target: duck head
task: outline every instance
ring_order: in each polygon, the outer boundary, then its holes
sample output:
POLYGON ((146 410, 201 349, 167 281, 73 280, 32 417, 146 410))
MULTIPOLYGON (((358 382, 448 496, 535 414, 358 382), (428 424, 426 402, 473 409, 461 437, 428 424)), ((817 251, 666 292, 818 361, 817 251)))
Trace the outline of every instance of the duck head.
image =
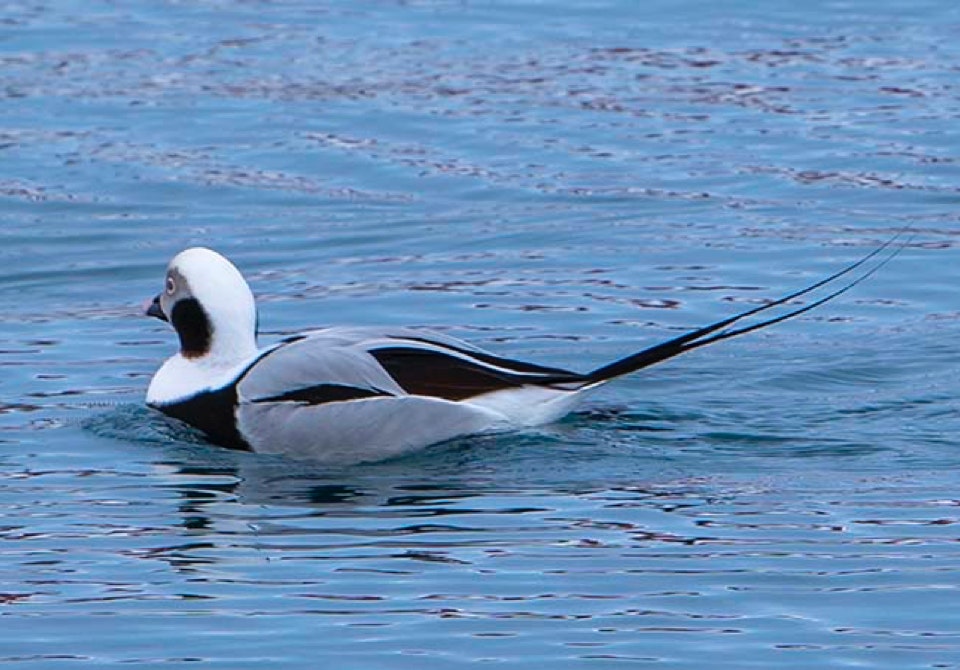
POLYGON ((218 366, 232 365, 253 355, 257 350, 256 341, 257 313, 254 297, 245 279, 231 262, 217 252, 197 246, 181 252, 170 261, 165 275, 163 291, 155 297, 146 310, 146 314, 169 322, 177 333, 180 343, 179 355, 186 360, 218 366))

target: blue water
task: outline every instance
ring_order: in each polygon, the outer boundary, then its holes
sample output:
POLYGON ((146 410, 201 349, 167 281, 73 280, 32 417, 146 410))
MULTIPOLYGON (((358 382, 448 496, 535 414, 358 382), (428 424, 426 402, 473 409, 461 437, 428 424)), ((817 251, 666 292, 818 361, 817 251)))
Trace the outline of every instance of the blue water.
POLYGON ((959 135, 960 7, 950 0, 847 2, 396 2, 39 0, 0 8, 0 663, 9 667, 430 668, 493 667, 960 668, 960 403, 959 135), (794 322, 685 356, 609 386, 582 410, 554 427, 439 446, 405 459, 338 470, 218 449, 142 407, 145 386, 176 340, 164 324, 140 317, 141 302, 158 292, 167 259, 190 244, 214 246, 241 266, 260 300, 264 341, 320 324, 408 324, 434 327, 505 354, 581 371, 808 283, 854 260, 907 225, 918 233, 895 261, 845 297, 794 322))

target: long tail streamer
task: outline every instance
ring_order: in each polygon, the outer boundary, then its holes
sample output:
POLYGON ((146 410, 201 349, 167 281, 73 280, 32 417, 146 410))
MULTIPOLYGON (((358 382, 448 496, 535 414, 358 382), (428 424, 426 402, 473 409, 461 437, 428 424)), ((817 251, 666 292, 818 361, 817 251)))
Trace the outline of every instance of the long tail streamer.
POLYGON ((761 329, 804 314, 844 294, 877 272, 899 254, 913 238, 912 233, 906 240, 899 242, 908 230, 904 229, 862 258, 817 282, 773 301, 689 332, 596 369, 585 375, 586 387, 645 368, 691 350, 761 329), (813 301, 782 314, 748 325, 731 327, 747 318, 777 307, 826 287, 835 287, 829 293, 813 301), (837 281, 845 277, 849 279, 837 288, 837 281))

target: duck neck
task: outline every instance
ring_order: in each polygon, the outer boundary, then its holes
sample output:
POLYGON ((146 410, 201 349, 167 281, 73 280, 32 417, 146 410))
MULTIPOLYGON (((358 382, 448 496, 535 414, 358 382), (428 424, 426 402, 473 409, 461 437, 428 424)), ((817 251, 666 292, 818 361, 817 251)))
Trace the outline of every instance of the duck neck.
POLYGON ((200 366, 209 369, 215 369, 230 368, 247 360, 257 352, 256 334, 253 330, 237 328, 216 328, 211 336, 208 348, 199 356, 193 356, 184 350, 182 338, 180 356, 195 362, 200 366))
POLYGON ((146 397, 147 404, 154 406, 169 405, 196 396, 205 392, 222 389, 235 381, 254 357, 256 353, 255 347, 247 356, 212 357, 211 355, 190 358, 178 353, 167 360, 152 378, 146 397))

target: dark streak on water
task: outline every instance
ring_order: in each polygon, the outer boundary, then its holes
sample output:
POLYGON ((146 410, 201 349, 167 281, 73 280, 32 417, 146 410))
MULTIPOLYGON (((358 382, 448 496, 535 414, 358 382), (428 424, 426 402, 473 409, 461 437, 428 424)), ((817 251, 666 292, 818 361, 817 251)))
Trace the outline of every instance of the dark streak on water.
POLYGON ((72 2, 7 4, 0 18, 0 660, 17 668, 139 666, 445 668, 490 661, 502 667, 792 667, 947 668, 960 666, 958 443, 958 135, 959 9, 945 0, 903 3, 550 3, 72 2), (140 301, 155 292, 168 256, 191 244, 213 245, 239 262, 260 297, 267 340, 326 323, 430 325, 508 354, 580 370, 798 287, 856 258, 907 224, 919 233, 898 260, 841 302, 792 324, 692 355, 610 387, 587 408, 554 426, 520 434, 460 441, 392 462, 335 470, 219 450, 141 407, 144 387, 175 341, 162 325, 139 318, 140 301))

